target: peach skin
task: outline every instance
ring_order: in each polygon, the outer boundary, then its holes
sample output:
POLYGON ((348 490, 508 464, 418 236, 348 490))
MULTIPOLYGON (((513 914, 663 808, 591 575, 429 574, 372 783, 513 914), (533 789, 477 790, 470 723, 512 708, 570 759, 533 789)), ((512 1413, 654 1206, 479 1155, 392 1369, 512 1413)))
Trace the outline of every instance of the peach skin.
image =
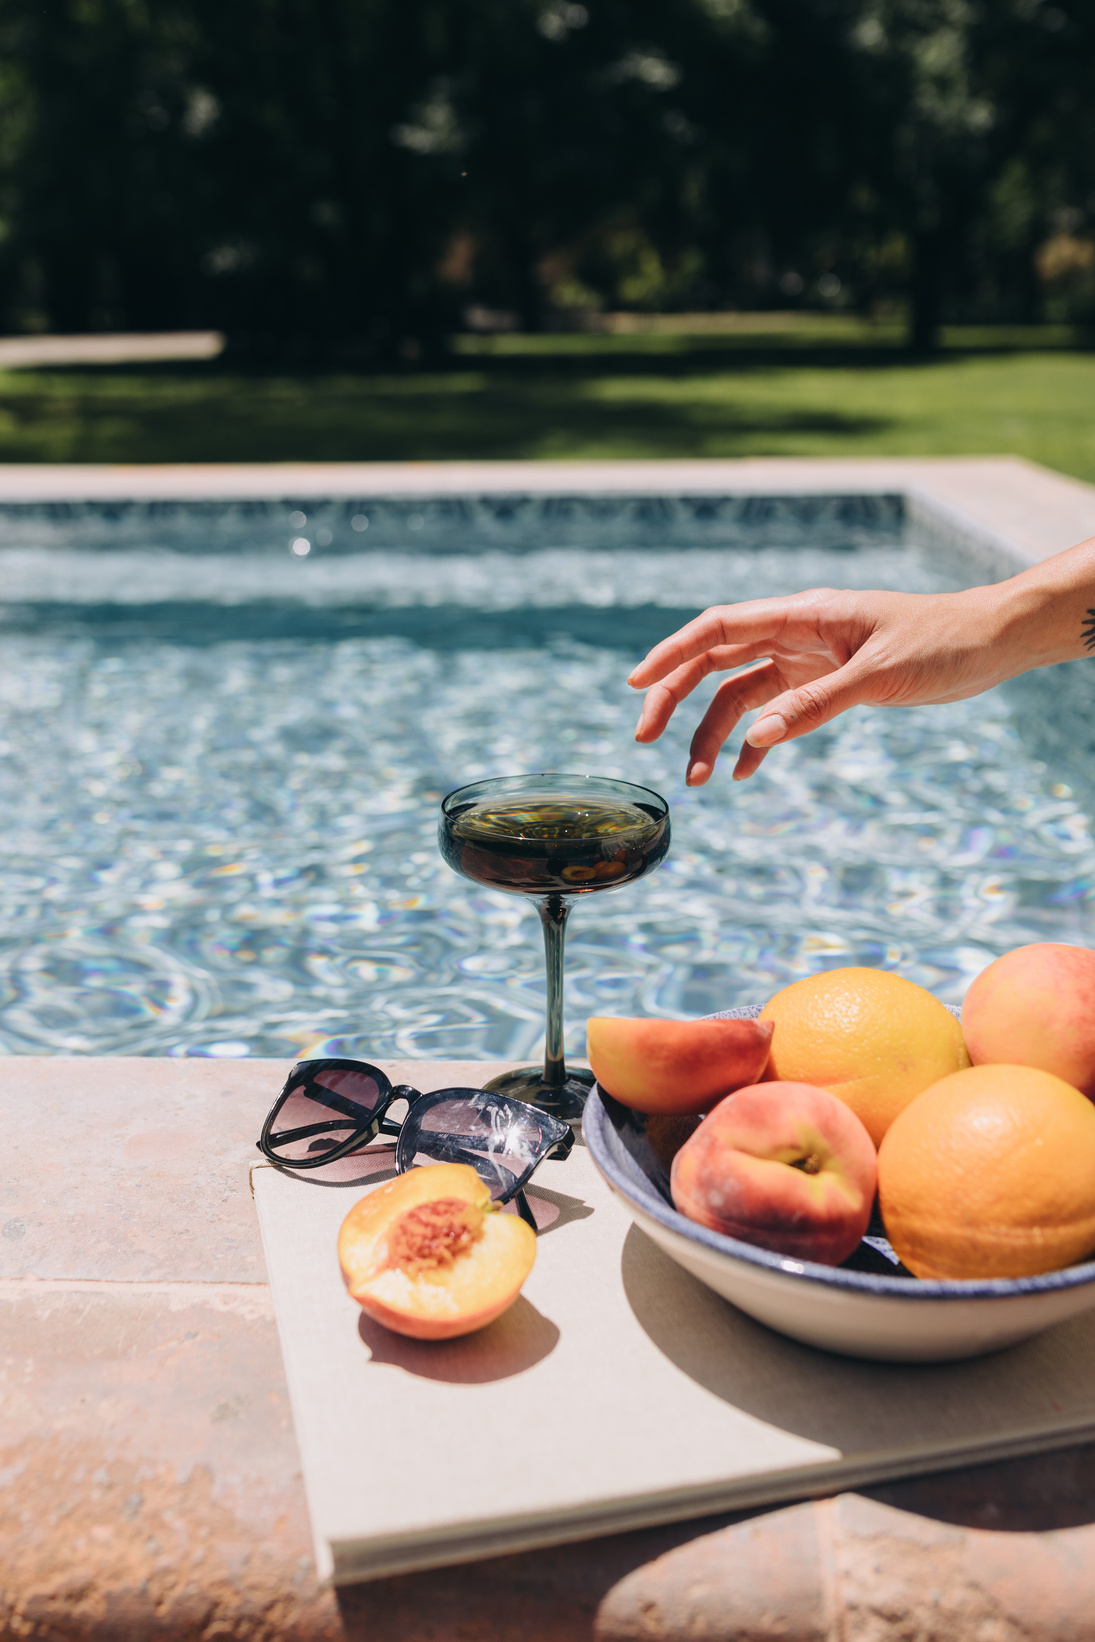
POLYGON ((728 1092, 759 1079, 767 1062, 774 1028, 770 1022, 731 1020, 684 1021, 595 1017, 587 1022, 587 1056, 599 1086, 621 1103, 646 1113, 695 1114, 706 1112, 728 1092))
POLYGON ((682 1214, 711 1229, 780 1254, 837 1266, 855 1250, 869 1225, 876 1185, 876 1151, 866 1129, 850 1108, 830 1093, 803 1083, 771 1082, 737 1091, 718 1104, 674 1157, 671 1173, 672 1201, 682 1214))
POLYGON ((1036 943, 1012 950, 988 966, 971 984, 962 1008, 962 1028, 973 1064, 1016 1064, 1048 1071, 1095 1100, 1095 950, 1063 944, 1036 943))

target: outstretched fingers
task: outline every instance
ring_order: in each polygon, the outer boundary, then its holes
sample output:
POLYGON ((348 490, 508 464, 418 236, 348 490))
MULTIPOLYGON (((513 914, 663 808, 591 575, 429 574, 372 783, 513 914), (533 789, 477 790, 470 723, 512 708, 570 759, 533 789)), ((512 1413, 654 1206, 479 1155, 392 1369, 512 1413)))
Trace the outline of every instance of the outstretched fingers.
MULTIPOLYGON (((719 751, 736 726, 743 714, 779 696, 785 685, 784 675, 774 663, 766 661, 725 682, 717 690, 692 739, 686 782, 691 786, 703 785, 710 779, 719 751)), ((735 773, 736 779, 752 773, 764 757, 764 752, 750 747, 749 757, 740 758, 735 773)))
POLYGON ((711 673, 738 667, 759 659, 755 645, 728 645, 715 647, 677 668, 668 676, 648 687, 635 733, 636 740, 644 743, 656 740, 662 733, 677 706, 711 673))
POLYGON ((767 749, 752 748, 747 741, 743 741, 732 775, 733 780, 738 781, 748 779, 759 767, 767 755, 767 749))
POLYGON ((685 665, 710 652, 728 648, 743 651, 741 661, 765 652, 763 646, 783 632, 789 613, 786 600, 755 600, 735 606, 713 607, 655 646, 629 676, 628 683, 634 688, 645 689, 675 673, 685 665))
POLYGON ((746 734, 746 743, 754 749, 764 751, 816 729, 850 707, 878 697, 877 687, 871 691, 868 682, 874 674, 870 663, 857 654, 843 668, 769 699, 766 706, 746 734))

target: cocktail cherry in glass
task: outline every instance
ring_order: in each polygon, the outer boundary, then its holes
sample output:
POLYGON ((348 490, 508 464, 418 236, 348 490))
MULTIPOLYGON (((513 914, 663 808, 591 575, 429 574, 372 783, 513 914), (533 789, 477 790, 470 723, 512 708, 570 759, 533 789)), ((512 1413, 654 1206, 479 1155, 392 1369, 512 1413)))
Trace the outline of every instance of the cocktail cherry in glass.
POLYGON ((667 801, 650 789, 610 778, 548 773, 481 780, 452 792, 442 801, 438 842, 443 857, 455 871, 487 887, 536 899, 544 931, 547 968, 547 1021, 544 1065, 507 1073, 485 1085, 574 1123, 579 1119, 593 1079, 589 1071, 566 1069, 563 1046, 563 962, 565 926, 574 898, 632 882, 652 871, 666 855, 671 836, 667 801))

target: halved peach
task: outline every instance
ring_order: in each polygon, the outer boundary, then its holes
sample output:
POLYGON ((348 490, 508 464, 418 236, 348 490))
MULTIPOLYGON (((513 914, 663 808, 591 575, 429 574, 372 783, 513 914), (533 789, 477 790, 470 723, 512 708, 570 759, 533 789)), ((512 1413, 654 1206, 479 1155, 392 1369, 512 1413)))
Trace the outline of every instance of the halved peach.
POLYGON ((772 1022, 753 1020, 680 1020, 594 1017, 587 1022, 587 1055, 599 1086, 623 1104, 645 1113, 696 1114, 707 1112, 725 1095, 759 1080, 769 1056, 774 1028, 772 1022))
POLYGON ((350 1294, 370 1317, 397 1333, 421 1339, 450 1339, 483 1328, 501 1314, 516 1298, 536 1256, 536 1235, 521 1218, 495 1210, 488 1188, 468 1164, 433 1164, 413 1169, 362 1198, 348 1213, 339 1232, 338 1248, 341 1270, 350 1294))

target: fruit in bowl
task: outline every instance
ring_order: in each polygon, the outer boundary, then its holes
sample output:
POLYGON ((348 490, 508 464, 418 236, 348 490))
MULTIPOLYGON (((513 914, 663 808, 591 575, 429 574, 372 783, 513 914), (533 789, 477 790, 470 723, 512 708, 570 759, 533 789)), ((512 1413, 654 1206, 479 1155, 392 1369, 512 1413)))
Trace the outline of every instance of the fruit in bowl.
POLYGON ((768 1059, 774 1026, 765 1021, 710 1019, 688 1021, 594 1017, 587 1023, 587 1056, 599 1086, 625 1105, 647 1113, 692 1115, 707 1112, 726 1094, 759 1080, 768 1059))
POLYGON ((827 1091, 797 1082, 769 1082, 740 1090, 726 1097, 713 1109, 675 1155, 670 1173, 673 1205, 688 1218, 712 1230, 784 1255, 831 1265, 841 1264, 858 1246, 870 1222, 876 1183, 876 1151, 864 1126, 847 1105, 827 1091))
POLYGON ((469 1165, 442 1163, 414 1168, 361 1199, 347 1214, 337 1239, 340 1264, 349 1293, 369 1316, 395 1332, 420 1339, 446 1339, 470 1333, 489 1324, 513 1303, 536 1258, 536 1235, 519 1216, 499 1212, 492 1205, 489 1189, 469 1165))
MULTIPOLYGON (((923 1084, 924 1065, 887 1119, 879 1165, 885 1226, 906 1266, 895 1266, 873 1236, 841 1264, 825 1263, 824 1254, 780 1242, 787 1229, 786 1196, 781 1214, 729 1212, 688 1176, 686 1166, 714 1112, 688 1137, 686 1118, 651 1117, 593 1090, 582 1128, 592 1160, 639 1225, 679 1265, 745 1312, 793 1338, 850 1355, 890 1361, 944 1361, 1000 1349, 1095 1307, 1095 1203, 1094 1102, 1050 1076, 1057 1093, 1042 1109, 1029 1080, 1047 1077, 1042 1069, 983 1064, 970 1068, 955 1017, 921 989, 889 976, 851 988, 850 1020, 857 1020, 856 996, 896 979, 926 1026, 927 1048, 942 1054, 945 1072, 923 1084), (1023 1245, 1039 1251, 1036 1266, 1014 1259, 1023 1245), (978 1101, 953 1097, 972 1088, 978 1101)), ((875 1034, 876 1062, 844 1031, 845 1061, 832 1085, 843 1096, 858 1058, 859 1076, 875 1075, 874 1095, 885 1097, 887 1072, 907 1072, 893 1051, 902 1034, 875 1034)), ((762 1088, 776 1091, 781 1080, 780 1034, 788 1019, 770 1005, 764 1012, 775 1019, 773 1050, 762 1088)), ((1031 998, 1016 994, 1009 1005, 1016 1022, 1032 1034, 1031 998)), ((828 996, 827 1014, 838 1015, 839 988, 865 972, 845 970, 828 996)), ((776 1193, 794 1171, 784 1162, 774 1164, 776 1193)), ((820 1046, 842 1045, 839 1018, 820 1046)), ((809 1013, 802 1010, 800 1042, 809 1053, 809 1013)), ((915 1059, 926 1045, 913 1034, 908 1053, 915 1059)))
POLYGON ((878 1159, 880 1209, 888 1236, 902 1263, 919 1278, 954 1279, 1019 1278, 1061 1270, 1095 1251, 1095 1105, 1075 1088, 1047 1072, 1026 1065, 980 1065, 950 1075, 919 1095, 896 1119, 883 1140, 878 1159))
POLYGON ((1031 1066, 1055 1075, 1095 1099, 1095 951, 1065 944, 1037 943, 1014 949, 988 966, 971 984, 962 1008, 962 1027, 973 1065, 1001 1063, 1031 1066))
POLYGON ((890 971, 852 967, 818 973, 789 985, 769 1000, 760 1013, 760 1022, 771 1021, 775 1028, 765 1076, 766 1080, 803 1082, 829 1090, 847 1104, 863 1123, 877 1148, 898 1113, 932 1083, 971 1064, 958 1020, 930 992, 890 971))
POLYGON ((637 1224, 671 1260, 742 1311, 771 1328, 816 1347, 856 1357, 897 1362, 937 1362, 974 1356, 1001 1349, 1095 1307, 1095 1260, 1039 1277, 989 1283, 918 1282, 884 1260, 835 1266, 795 1259, 722 1235, 683 1216, 666 1197, 662 1168, 645 1143, 646 1115, 627 1108, 595 1089, 584 1110, 583 1131, 591 1160, 637 1224))

